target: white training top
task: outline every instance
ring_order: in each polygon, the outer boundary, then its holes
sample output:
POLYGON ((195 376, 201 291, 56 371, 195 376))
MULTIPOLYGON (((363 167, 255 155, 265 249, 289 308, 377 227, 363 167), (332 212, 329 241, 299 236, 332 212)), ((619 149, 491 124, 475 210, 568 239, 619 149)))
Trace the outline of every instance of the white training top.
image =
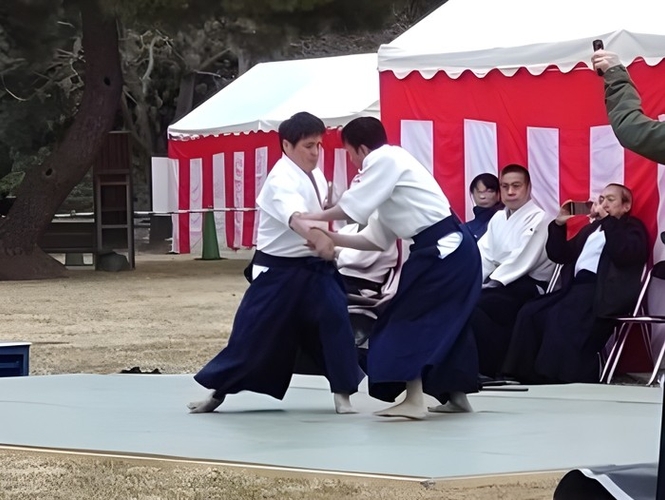
POLYGON ((591 235, 589 235, 576 262, 574 274, 575 276, 582 270, 586 270, 596 274, 601 254, 604 248, 606 241, 605 234, 600 225, 591 235))
MULTIPOLYGON (((347 215, 357 222, 368 226, 360 232, 368 239, 385 250, 396 238, 409 239, 436 223, 451 215, 450 204, 438 183, 422 164, 403 148, 396 146, 384 145, 368 154, 363 161, 362 168, 353 180, 349 189, 342 194, 338 204, 347 215)), ((441 239, 439 245, 446 255, 455 250, 461 241, 461 234, 454 233, 441 239)))
MULTIPOLYGON (((340 273, 346 276, 361 278, 376 283, 384 283, 386 277, 390 271, 396 267, 398 259, 398 251, 397 244, 393 243, 387 250, 379 251, 363 251, 350 248, 341 248, 337 258, 337 266, 340 273)), ((355 234, 359 232, 360 226, 357 224, 348 224, 337 231, 341 234, 355 234)))
POLYGON ((553 269, 553 264, 547 257, 545 246, 548 234, 547 227, 547 222, 544 211, 531 200, 510 215, 507 208, 499 211, 490 219, 487 231, 478 241, 478 246, 481 255, 483 270, 483 282, 488 278, 506 285, 526 275, 540 281, 548 281, 551 277, 553 269))
MULTIPOLYGON (((322 172, 317 168, 312 172, 320 197, 320 202, 315 190, 314 185, 306 173, 284 154, 276 163, 268 175, 256 201, 259 218, 257 241, 257 249, 273 256, 290 257, 303 257, 317 255, 306 246, 306 241, 288 226, 289 219, 294 212, 315 213, 321 211, 326 202, 327 190, 326 180, 322 172)), ((321 223, 321 227, 327 227, 327 223, 321 223)))

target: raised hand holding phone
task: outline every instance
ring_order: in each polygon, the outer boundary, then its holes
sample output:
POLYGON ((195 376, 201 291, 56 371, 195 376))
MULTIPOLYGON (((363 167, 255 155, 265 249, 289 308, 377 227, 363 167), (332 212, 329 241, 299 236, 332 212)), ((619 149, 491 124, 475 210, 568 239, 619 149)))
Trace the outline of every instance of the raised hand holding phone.
MULTIPOLYGON (((597 39, 592 42, 593 50, 595 52, 599 50, 603 50, 604 48, 604 44, 602 40, 598 39, 597 39)), ((603 76, 603 72, 601 69, 597 69, 597 73, 599 76, 603 76)))

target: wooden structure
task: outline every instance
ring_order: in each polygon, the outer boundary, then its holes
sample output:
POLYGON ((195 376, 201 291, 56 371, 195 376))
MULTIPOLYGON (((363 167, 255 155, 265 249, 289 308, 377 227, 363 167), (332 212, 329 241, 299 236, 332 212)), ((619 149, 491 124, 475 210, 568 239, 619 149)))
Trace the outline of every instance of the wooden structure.
POLYGON ((98 268, 99 259, 105 255, 115 251, 126 252, 130 268, 135 268, 134 226, 133 211, 133 191, 132 187, 130 137, 128 132, 119 131, 109 133, 102 148, 93 165, 93 177, 94 215, 93 219, 79 218, 57 218, 53 220, 39 242, 40 248, 49 253, 66 253, 66 264, 74 263, 83 264, 81 253, 89 253, 93 254, 93 264, 98 268), (80 260, 76 261, 75 256, 79 256, 80 260))
POLYGON ((128 132, 120 131, 109 133, 101 150, 93 166, 93 177, 97 254, 119 250, 127 252, 127 258, 132 269, 135 267, 134 229, 133 214, 133 191, 132 186, 130 136, 128 132))
POLYGON ((94 220, 90 219, 67 220, 65 219, 55 219, 50 224, 47 230, 39 241, 39 247, 47 253, 54 253, 77 254, 86 253, 97 254, 96 235, 96 229, 94 220))

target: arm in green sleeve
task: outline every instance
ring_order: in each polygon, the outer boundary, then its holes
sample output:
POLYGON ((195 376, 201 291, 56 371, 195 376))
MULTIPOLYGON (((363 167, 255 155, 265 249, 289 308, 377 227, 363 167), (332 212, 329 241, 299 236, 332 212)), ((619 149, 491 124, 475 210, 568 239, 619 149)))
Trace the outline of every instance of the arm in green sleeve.
POLYGON ((614 132, 622 146, 638 154, 656 162, 665 163, 665 122, 660 122, 647 117, 643 112, 639 95, 625 67, 620 65, 610 68, 605 74, 605 99, 608 116, 614 132))

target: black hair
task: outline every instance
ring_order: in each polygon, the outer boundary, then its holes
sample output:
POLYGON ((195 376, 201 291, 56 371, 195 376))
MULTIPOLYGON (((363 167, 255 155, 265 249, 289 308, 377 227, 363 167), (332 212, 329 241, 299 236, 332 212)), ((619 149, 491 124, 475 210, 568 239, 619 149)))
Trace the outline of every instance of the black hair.
POLYGON ((476 176, 471 182, 469 186, 469 190, 472 194, 475 188, 476 189, 479 182, 482 182, 484 186, 488 189, 498 192, 499 190, 499 181, 497 177, 493 174, 489 173, 483 173, 476 176))
POLYGON ((522 174, 527 185, 530 185, 531 183, 530 175, 528 171, 524 166, 517 164, 509 164, 502 169, 500 174, 502 178, 504 175, 510 173, 517 173, 522 174))
POLYGON ((282 144, 284 139, 294 146, 301 140, 305 138, 324 134, 326 130, 325 125, 321 119, 307 112, 300 112, 295 114, 280 124, 278 130, 280 145, 283 148, 282 144))
POLYGON ((343 143, 349 145, 357 150, 363 145, 367 147, 371 151, 379 148, 387 143, 387 135, 384 127, 380 120, 373 117, 360 117, 350 121, 341 131, 341 138, 343 143))

